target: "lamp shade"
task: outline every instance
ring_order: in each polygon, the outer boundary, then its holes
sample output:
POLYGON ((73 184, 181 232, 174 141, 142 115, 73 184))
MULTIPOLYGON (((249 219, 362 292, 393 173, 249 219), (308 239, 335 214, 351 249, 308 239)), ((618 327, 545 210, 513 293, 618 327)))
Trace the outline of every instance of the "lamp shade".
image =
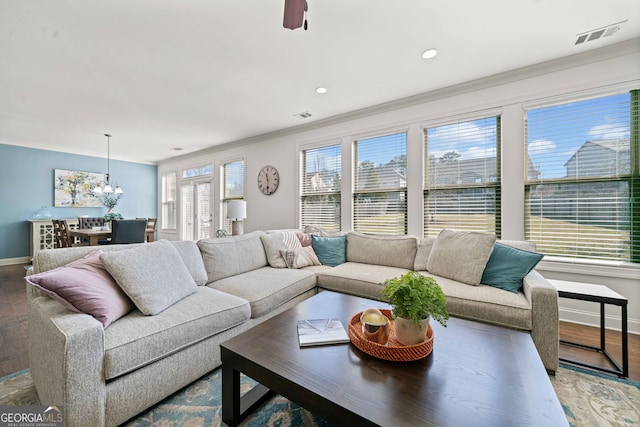
POLYGON ((231 200, 227 202, 227 219, 242 219, 246 218, 246 201, 242 200, 231 200))

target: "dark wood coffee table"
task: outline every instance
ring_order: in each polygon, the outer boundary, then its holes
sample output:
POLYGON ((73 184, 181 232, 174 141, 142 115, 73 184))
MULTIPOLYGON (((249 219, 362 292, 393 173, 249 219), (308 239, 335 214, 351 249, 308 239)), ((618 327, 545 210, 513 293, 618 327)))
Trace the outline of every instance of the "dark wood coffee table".
POLYGON ((350 343, 299 348, 297 336, 296 320, 333 317, 340 318, 346 328, 353 315, 369 307, 390 308, 384 303, 327 291, 323 292, 233 338, 222 344, 222 420, 230 426, 235 426, 271 393, 278 393, 335 425, 425 426, 467 426, 471 425, 530 426, 569 426, 568 422, 529 334, 523 332, 451 317, 446 328, 433 321, 434 335, 434 350, 427 358, 414 362, 391 362, 377 359, 362 352, 350 343), (258 386, 240 398, 240 372, 260 382, 258 386))

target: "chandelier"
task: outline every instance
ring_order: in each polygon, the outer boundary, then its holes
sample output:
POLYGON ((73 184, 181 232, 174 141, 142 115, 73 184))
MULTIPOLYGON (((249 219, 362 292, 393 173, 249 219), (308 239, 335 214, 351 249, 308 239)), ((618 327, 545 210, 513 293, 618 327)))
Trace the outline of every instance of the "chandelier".
POLYGON ((108 149, 108 159, 107 168, 106 181, 101 181, 93 190, 93 194, 123 194, 124 192, 116 182, 112 187, 111 183, 110 166, 110 139, 111 135, 107 134, 103 134, 107 137, 108 149))

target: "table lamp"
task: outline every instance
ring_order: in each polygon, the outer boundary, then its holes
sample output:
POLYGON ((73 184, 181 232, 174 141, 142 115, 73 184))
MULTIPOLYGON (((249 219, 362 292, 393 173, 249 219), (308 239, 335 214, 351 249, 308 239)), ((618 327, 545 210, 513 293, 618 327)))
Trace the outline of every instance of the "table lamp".
POLYGON ((232 219, 232 235, 243 235, 243 224, 242 220, 246 217, 246 201, 242 200, 229 200, 227 203, 227 213, 226 215, 228 219, 232 219))

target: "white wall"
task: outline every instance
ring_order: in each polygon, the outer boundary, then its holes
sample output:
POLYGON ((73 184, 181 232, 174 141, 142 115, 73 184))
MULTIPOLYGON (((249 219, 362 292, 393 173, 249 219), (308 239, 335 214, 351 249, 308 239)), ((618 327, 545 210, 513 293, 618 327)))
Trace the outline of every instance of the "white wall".
MULTIPOLYGON (((635 41, 605 50, 595 51, 465 84, 302 127, 210 149, 162 162, 159 167, 159 177, 166 171, 210 162, 218 165, 221 159, 244 155, 246 176, 245 194, 248 206, 248 217, 245 221, 245 232, 253 230, 298 227, 299 203, 299 150, 303 147, 328 143, 342 142, 343 185, 342 230, 351 230, 351 142, 359 136, 394 129, 407 130, 409 211, 408 228, 410 234, 422 236, 422 146, 422 128, 428 125, 478 118, 492 114, 502 114, 503 178, 502 239, 524 239, 524 107, 558 100, 565 101, 594 94, 607 94, 640 88, 640 45, 635 41), (265 196, 257 190, 256 179, 259 169, 268 164, 275 166, 280 174, 280 186, 274 195, 265 196)), ((537 268, 545 277, 605 284, 629 299, 629 330, 640 334, 640 266, 549 261, 545 260, 537 268)), ((561 299, 561 319, 597 325, 599 307, 593 303, 583 303, 561 299)), ((619 311, 608 307, 609 327, 619 328, 619 311)), ((160 232, 160 238, 176 238, 176 234, 160 232)), ((214 194, 214 199, 219 203, 219 194, 214 194)))

